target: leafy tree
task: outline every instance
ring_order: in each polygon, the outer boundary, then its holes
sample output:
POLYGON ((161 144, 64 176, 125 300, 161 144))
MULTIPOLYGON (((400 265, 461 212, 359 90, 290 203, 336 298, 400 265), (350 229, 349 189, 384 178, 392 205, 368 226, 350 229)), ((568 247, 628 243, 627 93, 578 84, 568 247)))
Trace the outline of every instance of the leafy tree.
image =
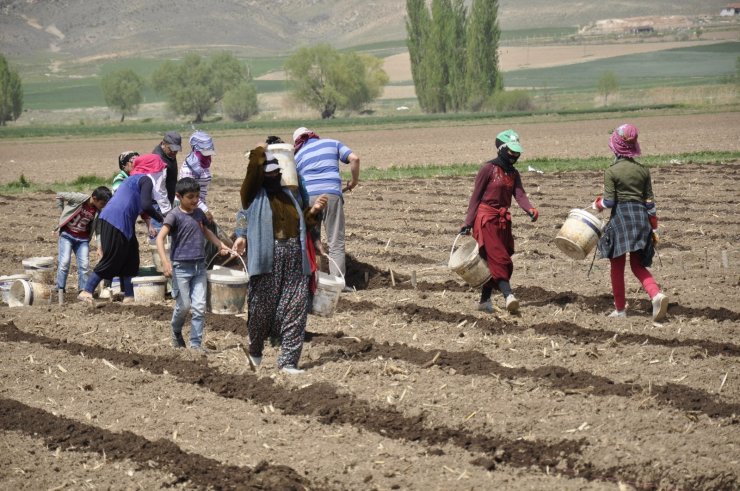
POLYGON ((497 16, 498 12, 498 0, 473 0, 467 32, 467 74, 466 85, 468 93, 468 103, 470 108, 477 111, 488 98, 497 90, 501 89, 500 84, 498 60, 498 46, 500 35, 497 16))
POLYGON ((126 115, 132 115, 138 112, 139 106, 142 101, 142 96, 141 92, 144 86, 143 80, 131 69, 124 69, 106 74, 101 81, 101 87, 104 97, 106 103, 109 108, 114 109, 121 113, 121 117, 120 122, 123 122, 126 115))
POLYGON ((153 86, 155 90, 166 95, 169 106, 175 113, 185 115, 195 115, 194 122, 200 123, 206 115, 212 111, 216 104, 222 100, 226 92, 244 83, 251 84, 251 77, 245 66, 231 54, 225 52, 216 55, 209 59, 203 59, 199 54, 187 54, 181 62, 167 61, 156 70, 152 77, 153 86))
POLYGON ((301 48, 286 61, 285 68, 289 85, 294 98, 319 111, 324 119, 333 117, 337 110, 359 110, 366 104, 379 96, 389 77, 382 68, 382 61, 373 56, 352 53, 342 54, 327 44, 321 44, 316 46, 301 48))
POLYGON ((604 105, 607 105, 608 101, 608 96, 615 92, 618 88, 618 84, 617 79, 614 73, 610 71, 605 71, 602 75, 598 82, 598 90, 600 94, 604 96, 604 105))
POLYGON ((4 56, 0 54, 0 126, 4 126, 7 121, 13 121, 18 119, 22 112, 23 108, 23 93, 21 81, 19 74, 9 66, 4 56))
POLYGON ((433 61, 432 57, 427 55, 431 33, 431 18, 425 0, 406 0, 407 16, 406 22, 407 38, 407 45, 410 57, 412 76, 418 101, 422 110, 429 113, 430 107, 428 72, 433 61))
POLYGON ((227 91, 224 95, 222 103, 224 113, 234 120, 239 122, 247 120, 258 112, 257 95, 256 87, 250 83, 243 82, 239 85, 227 91))

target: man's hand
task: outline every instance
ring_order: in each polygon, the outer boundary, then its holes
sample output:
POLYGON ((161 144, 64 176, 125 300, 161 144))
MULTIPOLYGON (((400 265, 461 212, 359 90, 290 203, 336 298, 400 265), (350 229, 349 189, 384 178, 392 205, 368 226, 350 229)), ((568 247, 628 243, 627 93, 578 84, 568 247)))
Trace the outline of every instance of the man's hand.
POLYGON ((244 253, 246 249, 247 242, 246 238, 242 237, 238 237, 234 242, 232 249, 237 255, 242 256, 244 253))
POLYGON ((309 214, 315 215, 319 213, 324 210, 328 203, 328 195, 325 194, 318 197, 311 209, 309 214))
POLYGON ((343 193, 348 191, 351 192, 358 184, 358 180, 353 178, 353 179, 348 180, 346 185, 342 190, 343 193))

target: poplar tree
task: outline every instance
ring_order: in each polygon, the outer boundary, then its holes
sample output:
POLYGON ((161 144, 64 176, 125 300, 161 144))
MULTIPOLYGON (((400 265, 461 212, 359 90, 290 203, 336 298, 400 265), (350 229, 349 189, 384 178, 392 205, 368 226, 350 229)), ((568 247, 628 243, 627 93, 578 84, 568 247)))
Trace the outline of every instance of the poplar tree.
POLYGON ((21 81, 19 74, 9 66, 4 56, 0 54, 0 126, 4 126, 7 121, 14 121, 21 115, 23 103, 23 93, 21 81))
POLYGON ((430 112, 428 66, 432 58, 425 55, 429 45, 429 38, 431 34, 431 19, 424 0, 406 0, 407 14, 406 24, 407 34, 407 43, 411 64, 412 76, 419 105, 423 111, 430 112))
POLYGON ((467 30, 467 78, 466 83, 468 95, 468 107, 473 110, 479 110, 483 103, 497 90, 502 90, 498 64, 498 48, 500 33, 497 17, 498 9, 498 0, 473 0, 467 30))

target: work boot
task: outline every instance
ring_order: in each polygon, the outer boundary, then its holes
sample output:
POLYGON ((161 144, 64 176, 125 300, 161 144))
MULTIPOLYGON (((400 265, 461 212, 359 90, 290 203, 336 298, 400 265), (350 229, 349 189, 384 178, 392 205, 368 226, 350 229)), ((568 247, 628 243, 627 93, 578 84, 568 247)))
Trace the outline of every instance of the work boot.
POLYGON ((669 301, 667 296, 660 291, 651 301, 653 310, 653 321, 659 321, 663 320, 666 316, 669 301))
POLYGON ((514 313, 518 312, 519 308, 519 302, 513 294, 509 294, 506 298, 506 308, 509 313, 514 313))

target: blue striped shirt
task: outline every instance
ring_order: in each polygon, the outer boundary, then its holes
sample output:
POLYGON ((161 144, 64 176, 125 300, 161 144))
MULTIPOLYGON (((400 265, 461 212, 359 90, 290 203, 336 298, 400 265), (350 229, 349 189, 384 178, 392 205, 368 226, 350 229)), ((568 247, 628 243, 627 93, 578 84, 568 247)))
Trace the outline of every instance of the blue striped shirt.
POLYGON ((342 195, 342 183, 339 171, 339 162, 348 163, 352 150, 341 142, 333 139, 310 139, 301 148, 295 156, 297 171, 304 180, 309 196, 314 196, 326 194, 342 195))

